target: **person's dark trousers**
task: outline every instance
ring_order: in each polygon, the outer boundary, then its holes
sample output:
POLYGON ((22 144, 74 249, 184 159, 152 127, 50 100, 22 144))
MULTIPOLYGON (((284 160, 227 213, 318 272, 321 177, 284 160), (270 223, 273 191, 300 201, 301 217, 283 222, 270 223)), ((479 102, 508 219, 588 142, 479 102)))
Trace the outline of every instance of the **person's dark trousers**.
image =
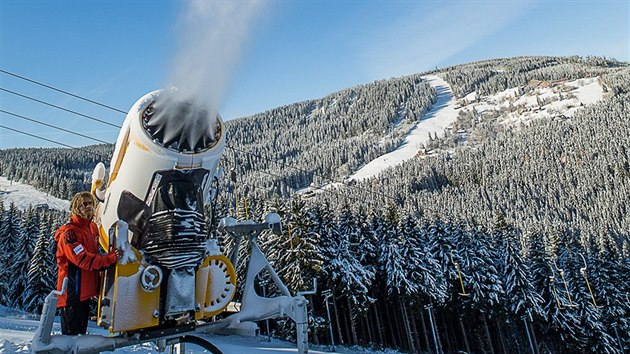
POLYGON ((86 334, 89 314, 90 310, 90 301, 87 300, 73 305, 68 305, 60 309, 61 315, 61 326, 63 335, 71 335, 86 334))

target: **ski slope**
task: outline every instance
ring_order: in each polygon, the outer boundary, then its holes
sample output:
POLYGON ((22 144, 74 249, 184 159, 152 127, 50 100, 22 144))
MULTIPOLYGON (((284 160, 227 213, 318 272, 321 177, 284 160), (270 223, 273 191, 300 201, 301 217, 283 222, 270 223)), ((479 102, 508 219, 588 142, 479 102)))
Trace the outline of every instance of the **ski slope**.
POLYGON ((536 89, 534 94, 516 96, 517 88, 508 89, 493 95, 477 97, 476 92, 472 92, 459 101, 454 98, 450 85, 438 76, 432 75, 424 77, 437 92, 437 101, 432 107, 409 132, 404 141, 398 148, 371 161, 357 171, 347 179, 360 181, 377 175, 387 168, 398 165, 405 161, 415 157, 422 145, 429 140, 429 134, 443 136, 445 130, 456 122, 458 115, 460 111, 474 111, 480 114, 487 112, 496 112, 502 115, 500 119, 501 124, 519 126, 532 120, 556 116, 573 117, 576 111, 603 99, 603 88, 596 77, 575 80, 564 83, 565 87, 572 91, 563 94, 551 87, 547 88, 536 89), (523 107, 520 110, 506 114, 502 113, 509 105, 523 107), (551 101, 541 106, 538 103, 538 98, 551 101))
POLYGON ((360 181, 373 176, 377 175, 386 168, 397 165, 409 159, 414 157, 423 144, 429 140, 429 134, 434 135, 437 133, 441 135, 445 128, 453 124, 457 118, 457 113, 455 109, 455 102, 451 88, 446 81, 437 76, 432 75, 424 77, 436 91, 437 95, 437 101, 408 134, 405 139, 402 145, 392 152, 383 155, 371 161, 353 174, 347 179, 360 181))
POLYGON ((4 208, 8 209, 11 203, 14 203, 17 208, 21 210, 26 210, 31 205, 35 206, 40 205, 47 205, 49 208, 64 211, 69 211, 69 201, 60 199, 49 195, 36 189, 32 185, 24 184, 19 182, 11 181, 4 177, 0 177, 0 198, 4 204, 4 208))

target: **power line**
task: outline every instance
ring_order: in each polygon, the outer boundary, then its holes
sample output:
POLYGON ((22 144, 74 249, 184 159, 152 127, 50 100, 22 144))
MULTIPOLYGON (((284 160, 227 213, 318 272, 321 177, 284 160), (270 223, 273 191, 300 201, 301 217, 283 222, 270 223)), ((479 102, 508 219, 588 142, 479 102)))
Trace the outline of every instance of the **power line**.
POLYGON ((82 148, 76 147, 63 143, 50 139, 46 138, 20 130, 8 127, 0 124, 0 128, 2 128, 19 133, 38 139, 53 143, 62 146, 82 151, 91 154, 96 155, 102 158, 108 158, 96 152, 90 151, 82 148))
MULTIPOLYGON (((100 103, 49 85, 44 84, 34 80, 0 69, 0 72, 37 84, 42 86, 83 100, 121 113, 126 114, 126 112, 110 106, 100 103)), ((226 144, 226 148, 264 160, 279 164, 286 168, 290 168, 307 174, 311 174, 324 180, 334 183, 342 183, 332 178, 316 174, 316 173, 292 166, 287 166, 282 162, 263 157, 250 152, 239 149, 226 144)), ((0 88, 2 90, 44 104, 70 112, 89 119, 95 119, 109 125, 119 128, 121 127, 108 122, 102 121, 92 117, 57 106, 51 104, 46 102, 35 99, 29 96, 23 95, 6 89, 0 88)), ((344 184, 345 186, 365 192, 383 197, 397 202, 398 198, 379 192, 372 191, 356 186, 344 184)), ((256 170, 282 179, 282 177, 270 173, 256 170)), ((320 187, 316 187, 316 189, 334 193, 320 187)), ((291 189, 295 190, 294 188, 290 187, 291 189)))
POLYGON ((11 94, 30 100, 49 106, 71 113, 85 118, 105 124, 117 128, 121 128, 121 126, 114 124, 98 118, 80 113, 63 107, 46 102, 27 95, 22 94, 0 87, 0 91, 4 91, 11 94))
MULTIPOLYGON (((70 148, 96 155, 107 160, 108 157, 101 154, 84 149, 76 147, 50 139, 42 137, 41 136, 5 126, 0 124, 0 128, 2 128, 19 133, 35 138, 70 148)), ((9 112, 0 109, 0 112, 8 114, 44 125, 57 129, 93 140, 103 142, 102 140, 72 132, 59 127, 38 121, 37 120, 25 117, 9 112)), ((282 180, 284 177, 267 171, 252 169, 255 171, 275 177, 282 180)), ((338 191, 327 190, 322 187, 316 187, 316 189, 329 193, 340 195, 338 191)), ((342 197, 351 199, 356 201, 360 201, 359 199, 346 195, 342 195, 342 197)), ((286 186, 289 188, 296 192, 297 192, 296 188, 290 186, 286 186)), ((252 153, 243 152, 250 155, 252 153)), ((109 144, 107 141, 103 143, 109 144)), ((287 166, 293 168, 295 167, 287 166)))
POLYGON ((99 142, 107 144, 111 144, 111 143, 103 140, 85 135, 50 124, 31 118, 7 111, 0 109, 0 112, 19 118, 52 128, 72 134, 78 136, 99 142))
POLYGON ((0 69, 0 72, 35 84, 39 85, 58 92, 80 99, 111 110, 126 114, 127 112, 118 109, 86 98, 80 96, 54 87, 19 75, 2 69, 0 69))

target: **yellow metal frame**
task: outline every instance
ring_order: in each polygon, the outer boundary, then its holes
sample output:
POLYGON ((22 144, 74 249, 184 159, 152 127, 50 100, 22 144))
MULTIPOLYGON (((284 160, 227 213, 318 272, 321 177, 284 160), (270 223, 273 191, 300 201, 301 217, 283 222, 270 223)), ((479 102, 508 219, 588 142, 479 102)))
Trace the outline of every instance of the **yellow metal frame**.
MULTIPOLYGON (((142 256, 139 251, 131 247, 138 261, 125 264, 116 264, 114 270, 108 270, 114 272, 114 281, 111 302, 113 318, 109 319, 110 323, 108 330, 112 333, 135 330, 159 325, 159 317, 154 316, 155 311, 159 311, 160 299, 160 287, 149 293, 142 288, 140 278, 142 275, 142 256), (121 279, 126 278, 124 282, 121 279)), ((101 327, 101 305, 103 294, 99 294, 99 324, 101 327)))
MULTIPOLYGON (((211 262, 218 262, 224 264, 227 282, 233 287, 235 288, 236 284, 236 272, 234 267, 227 257, 223 255, 214 255, 206 258, 200 267, 196 274, 196 302, 201 305, 201 309, 195 314, 195 319, 209 318, 224 311, 227 307, 233 298, 235 291, 232 291, 229 297, 225 294, 214 294, 220 298, 213 298, 213 294, 211 292, 211 286, 213 281, 222 281, 219 279, 212 279, 209 273, 209 269, 211 262), (218 300, 225 304, 216 310, 207 312, 204 310, 210 304, 218 300), (201 283, 206 278, 206 284, 201 283)), ((229 287, 224 290, 228 291, 229 287)))

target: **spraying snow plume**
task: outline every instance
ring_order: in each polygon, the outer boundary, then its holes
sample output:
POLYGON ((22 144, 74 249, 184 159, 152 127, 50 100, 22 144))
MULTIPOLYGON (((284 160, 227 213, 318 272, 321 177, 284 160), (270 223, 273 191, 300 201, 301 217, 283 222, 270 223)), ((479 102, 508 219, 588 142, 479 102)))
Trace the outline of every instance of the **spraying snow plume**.
POLYGON ((262 10, 263 2, 255 1, 191 1, 186 4, 186 8, 179 22, 180 41, 167 87, 176 88, 167 91, 155 105, 155 116, 150 123, 154 132, 163 130, 164 140, 184 144, 188 149, 208 145, 199 141, 208 139, 208 135, 214 137, 216 132, 219 107, 229 83, 235 65, 239 59, 241 50, 246 42, 255 18, 262 10))

